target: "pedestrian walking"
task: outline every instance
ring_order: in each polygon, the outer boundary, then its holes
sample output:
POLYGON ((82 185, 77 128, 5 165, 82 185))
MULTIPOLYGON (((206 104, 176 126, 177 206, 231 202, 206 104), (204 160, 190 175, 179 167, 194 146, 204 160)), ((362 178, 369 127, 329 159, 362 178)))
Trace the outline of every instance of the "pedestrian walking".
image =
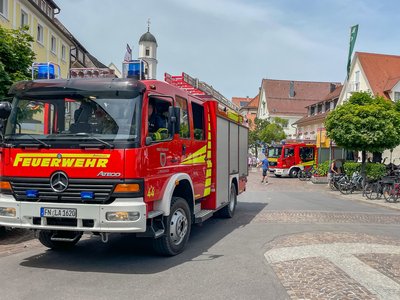
POLYGON ((261 160, 257 166, 258 167, 262 166, 262 178, 261 183, 264 183, 264 180, 266 184, 268 183, 268 179, 267 174, 269 167, 269 163, 267 153, 265 153, 265 157, 262 161, 261 160))

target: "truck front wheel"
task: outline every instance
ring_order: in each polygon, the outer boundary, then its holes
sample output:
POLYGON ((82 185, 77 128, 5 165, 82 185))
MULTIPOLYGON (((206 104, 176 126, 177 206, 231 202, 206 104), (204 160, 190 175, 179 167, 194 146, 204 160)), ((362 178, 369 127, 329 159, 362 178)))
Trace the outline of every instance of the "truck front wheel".
POLYGON ((83 233, 75 232, 70 232, 66 231, 62 232, 58 232, 45 230, 40 230, 38 237, 39 241, 45 246, 51 249, 56 250, 65 250, 71 248, 77 244, 81 237, 83 233))
POLYGON ((178 197, 174 197, 172 198, 170 214, 166 219, 166 233, 161 237, 153 241, 153 246, 156 252, 162 255, 169 256, 173 256, 181 253, 184 249, 188 241, 191 229, 191 215, 190 210, 188 204, 185 199, 178 197))
POLYGON ((298 176, 299 169, 298 168, 294 168, 292 169, 291 169, 289 173, 289 177, 293 178, 297 178, 298 176))

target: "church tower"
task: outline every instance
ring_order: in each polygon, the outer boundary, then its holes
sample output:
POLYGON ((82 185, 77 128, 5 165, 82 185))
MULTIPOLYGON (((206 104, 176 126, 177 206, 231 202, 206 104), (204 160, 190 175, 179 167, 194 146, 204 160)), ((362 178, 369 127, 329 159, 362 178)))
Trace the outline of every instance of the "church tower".
POLYGON ((148 28, 147 32, 143 34, 140 38, 139 43, 139 54, 138 58, 143 60, 148 63, 145 63, 145 72, 146 78, 151 79, 156 79, 157 71, 157 46, 158 48, 157 42, 154 36, 150 32, 150 20, 148 20, 148 28))

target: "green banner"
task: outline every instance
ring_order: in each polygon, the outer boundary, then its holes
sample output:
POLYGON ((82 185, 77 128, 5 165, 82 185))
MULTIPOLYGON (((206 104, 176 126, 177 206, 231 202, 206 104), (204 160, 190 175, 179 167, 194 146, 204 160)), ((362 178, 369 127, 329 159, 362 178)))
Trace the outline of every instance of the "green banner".
POLYGON ((347 68, 347 78, 349 75, 351 63, 351 58, 354 47, 356 41, 358 30, 358 24, 353 26, 352 25, 350 32, 350 42, 348 59, 347 68))

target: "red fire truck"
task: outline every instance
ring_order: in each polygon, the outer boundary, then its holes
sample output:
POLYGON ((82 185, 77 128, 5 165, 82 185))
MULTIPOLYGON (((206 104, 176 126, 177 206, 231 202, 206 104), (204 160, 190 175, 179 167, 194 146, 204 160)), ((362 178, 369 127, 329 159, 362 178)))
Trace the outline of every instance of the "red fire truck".
POLYGON ((143 74, 131 72, 127 78, 102 77, 92 69, 87 77, 82 69, 83 78, 69 79, 48 79, 51 68, 43 67, 36 72, 41 79, 15 83, 10 90, 12 102, 0 102, 1 133, 0 164, 0 226, 34 229, 41 243, 52 249, 71 247, 79 241, 83 232, 93 232, 106 242, 110 233, 135 233, 139 237, 152 238, 155 250, 162 255, 175 255, 183 251, 188 240, 192 224, 202 222, 217 213, 220 217, 231 218, 234 214, 238 195, 245 190, 247 171, 248 127, 234 105, 206 84, 183 73, 179 76, 166 75, 166 81, 142 80, 143 74), (152 129, 149 125, 149 104, 163 125, 152 129))
POLYGON ((317 153, 315 144, 295 143, 290 143, 286 144, 282 144, 271 147, 268 149, 269 157, 271 157, 271 161, 272 161, 270 170, 272 170, 276 177, 286 176, 293 177, 297 177, 299 171, 312 166, 317 163, 317 153))

